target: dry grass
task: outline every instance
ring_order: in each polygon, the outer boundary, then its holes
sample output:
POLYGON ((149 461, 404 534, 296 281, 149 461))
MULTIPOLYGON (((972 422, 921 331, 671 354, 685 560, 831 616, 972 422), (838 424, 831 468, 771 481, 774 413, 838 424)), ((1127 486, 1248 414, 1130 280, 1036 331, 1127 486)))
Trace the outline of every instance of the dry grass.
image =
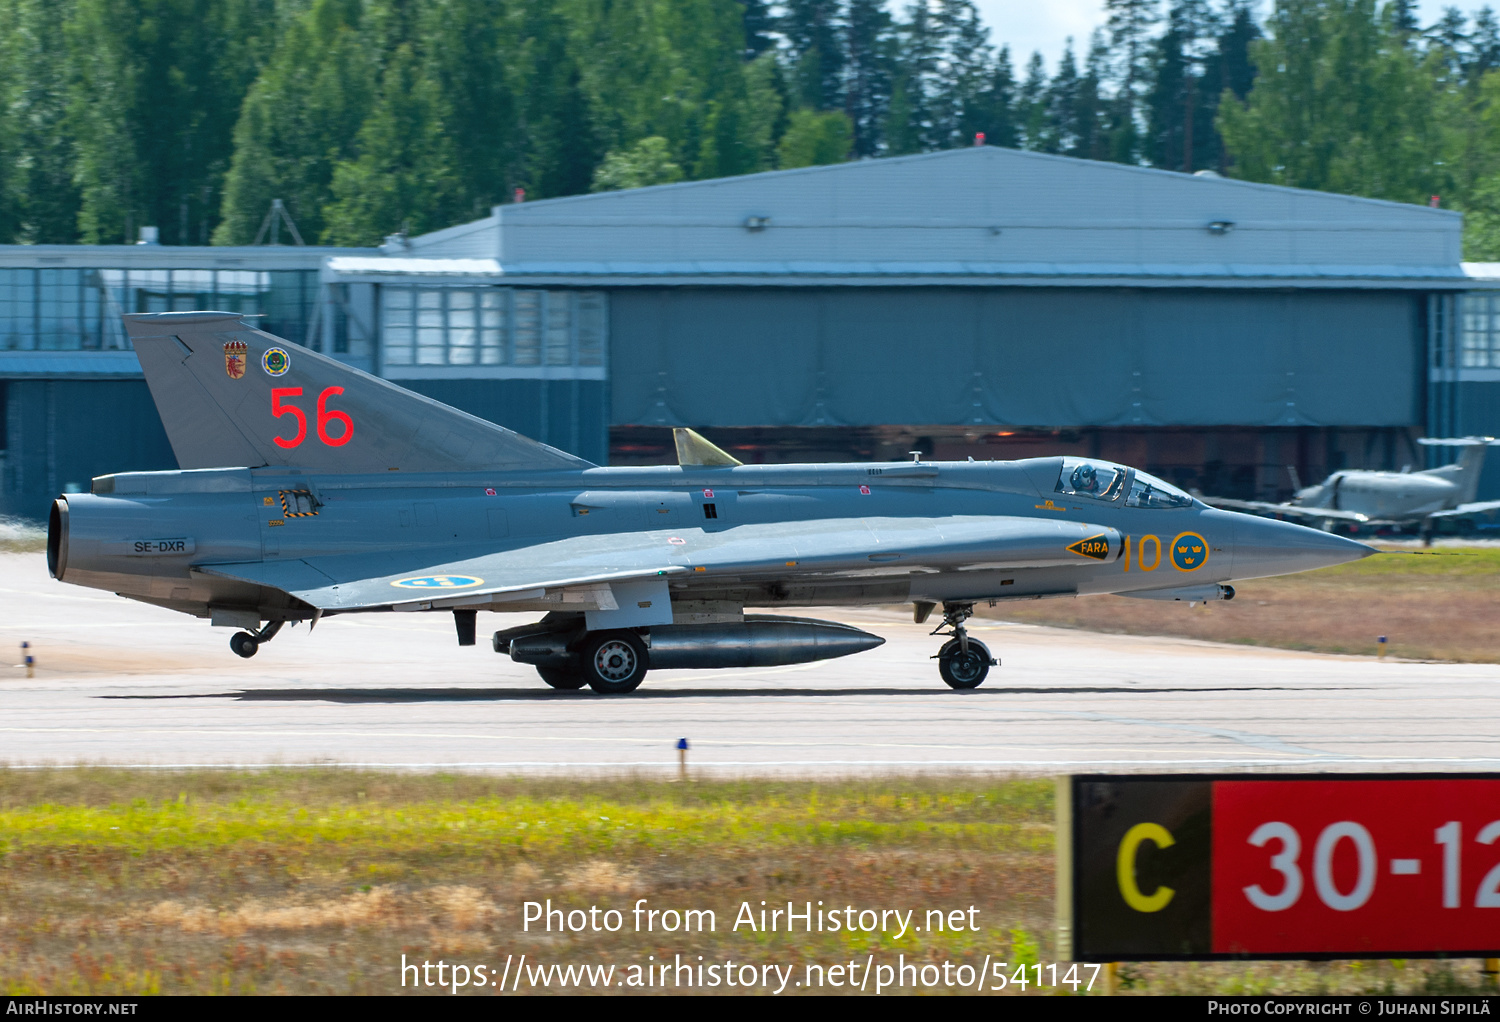
POLYGON ((525 781, 463 776, 409 776, 330 771, 164 774, 85 769, 0 772, 0 986, 7 993, 400 992, 400 957, 502 965, 508 955, 561 964, 646 962, 649 955, 833 963, 884 950, 942 958, 1027 946, 1050 929, 1051 849, 1050 782, 971 779, 835 782, 525 781), (980 907, 981 932, 922 942, 846 934, 749 935, 729 929, 741 902, 761 899, 877 907, 980 907), (522 930, 522 902, 551 900, 557 909, 630 908, 639 897, 656 907, 713 909, 719 924, 713 933, 529 933, 522 930))
MULTIPOLYGON (((1000 956, 1014 963, 1052 960, 1052 782, 956 777, 824 782, 765 781, 707 782, 521 780, 445 775, 387 775, 335 770, 157 773, 83 770, 0 771, 0 991, 11 994, 401 993, 399 961, 442 960, 501 966, 508 955, 555 964, 614 963, 618 969, 648 959, 829 964, 899 954, 921 963, 1000 956), (980 907, 980 933, 735 935, 728 926, 740 902, 760 900, 885 908, 980 907), (715 933, 550 933, 521 930, 522 901, 549 899, 559 908, 654 906, 713 908, 721 921, 715 933)), ((1476 992, 1475 963, 1148 963, 1123 967, 1124 993, 1476 992)))
POLYGON ((981 611, 986 615, 1015 621, 1127 634, 1163 635, 1333 653, 1376 654, 1380 634, 1388 636, 1388 654, 1405 658, 1465 662, 1500 662, 1500 565, 1500 548, 1451 546, 1422 551, 1409 548, 1387 552, 1354 563, 1302 574, 1237 583, 1235 600, 1197 606, 1107 596, 1003 605, 981 611))

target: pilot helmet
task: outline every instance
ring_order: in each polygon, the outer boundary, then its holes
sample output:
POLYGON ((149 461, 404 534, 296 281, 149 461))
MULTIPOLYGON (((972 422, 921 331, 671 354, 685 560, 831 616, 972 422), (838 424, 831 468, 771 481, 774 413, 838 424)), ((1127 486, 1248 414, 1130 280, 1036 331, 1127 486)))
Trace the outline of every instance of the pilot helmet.
POLYGON ((1076 491, 1085 492, 1092 492, 1097 489, 1098 483, 1096 469, 1090 463, 1082 463, 1075 468, 1071 475, 1071 484, 1076 491))

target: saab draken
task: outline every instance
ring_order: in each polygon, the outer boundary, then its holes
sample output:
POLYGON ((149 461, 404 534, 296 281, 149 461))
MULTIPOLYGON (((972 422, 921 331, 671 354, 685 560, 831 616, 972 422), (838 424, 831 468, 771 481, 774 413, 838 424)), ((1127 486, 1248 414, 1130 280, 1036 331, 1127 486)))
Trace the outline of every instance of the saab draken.
POLYGON ((46 559, 54 577, 237 628, 229 644, 240 657, 252 656, 287 624, 373 611, 451 613, 460 645, 475 645, 478 612, 541 613, 540 621, 494 632, 493 649, 535 669, 554 688, 630 693, 650 669, 743 667, 809 662, 872 649, 882 638, 849 625, 746 610, 909 603, 919 624, 938 613, 937 673, 955 690, 980 686, 996 660, 964 627, 977 605, 1094 593, 1191 602, 1233 598, 1232 580, 1309 570, 1367 556, 1372 548, 1319 530, 1212 508, 1146 472, 1096 459, 1057 456, 1005 462, 743 465, 689 430, 678 430, 676 466, 600 467, 260 331, 230 312, 127 315, 126 324, 181 470, 101 475, 86 494, 62 494, 51 508, 46 559))

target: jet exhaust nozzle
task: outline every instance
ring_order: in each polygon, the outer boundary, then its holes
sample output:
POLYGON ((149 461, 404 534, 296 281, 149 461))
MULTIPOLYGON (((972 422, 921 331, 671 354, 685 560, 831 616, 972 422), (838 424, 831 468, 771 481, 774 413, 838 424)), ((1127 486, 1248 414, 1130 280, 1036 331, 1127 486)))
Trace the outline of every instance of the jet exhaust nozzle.
POLYGON ((54 502, 49 515, 46 552, 49 573, 54 579, 63 580, 67 565, 69 545, 68 541, 69 525, 69 506, 66 499, 58 498, 54 502))
MULTIPOLYGON (((653 626, 646 635, 650 669, 707 669, 781 666, 842 657, 883 645, 885 639, 849 625, 819 620, 748 614, 742 622, 653 626)), ((576 667, 578 653, 570 648, 576 635, 565 632, 543 632, 504 638, 497 632, 495 643, 497 652, 507 652, 517 662, 546 667, 576 667)))

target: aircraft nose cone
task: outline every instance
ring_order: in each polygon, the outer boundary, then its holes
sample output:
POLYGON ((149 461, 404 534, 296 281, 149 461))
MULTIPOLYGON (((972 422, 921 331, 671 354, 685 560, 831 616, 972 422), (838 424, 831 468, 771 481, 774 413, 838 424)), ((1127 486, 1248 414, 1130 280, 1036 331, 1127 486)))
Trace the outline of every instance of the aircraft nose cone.
POLYGON ((1378 552, 1366 544, 1297 524, 1236 513, 1234 529, 1235 546, 1234 577, 1238 579, 1273 576, 1317 569, 1357 560, 1378 552))

